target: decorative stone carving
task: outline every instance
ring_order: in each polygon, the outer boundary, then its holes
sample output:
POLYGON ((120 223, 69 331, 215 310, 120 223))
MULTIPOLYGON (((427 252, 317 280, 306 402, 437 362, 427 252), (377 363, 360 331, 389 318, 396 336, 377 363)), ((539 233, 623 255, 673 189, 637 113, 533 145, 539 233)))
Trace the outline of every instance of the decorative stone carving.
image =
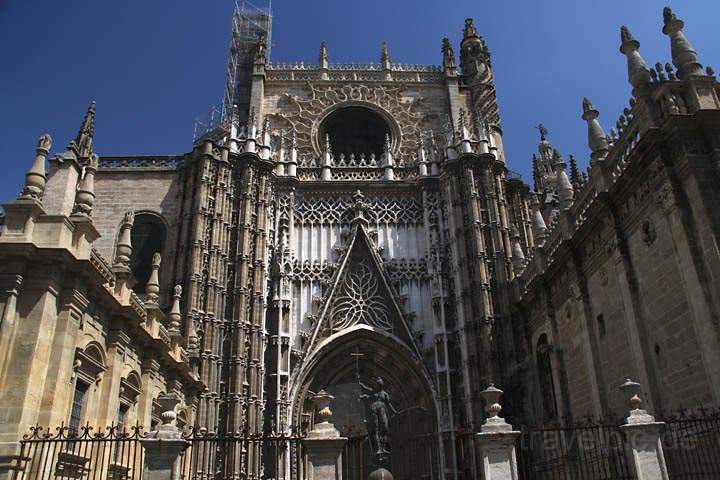
POLYGON ((367 261, 361 261, 351 266, 342 283, 340 291, 333 304, 332 311, 332 324, 334 330, 342 330, 360 323, 364 323, 385 330, 392 330, 392 322, 389 316, 389 310, 379 292, 379 279, 374 274, 367 261))
POLYGON ((420 127, 423 117, 416 110, 420 99, 410 99, 403 96, 404 86, 366 85, 318 85, 308 82, 310 93, 308 98, 298 98, 288 94, 284 97, 294 111, 290 113, 279 113, 271 115, 290 124, 296 136, 301 167, 308 166, 311 158, 321 156, 322 146, 316 137, 321 123, 325 116, 343 103, 350 105, 365 105, 373 109, 386 118, 393 133, 393 152, 400 157, 397 164, 402 166, 404 158, 411 158, 420 133, 420 127))
MULTIPOLYGON (((307 197, 297 201, 295 208, 295 221, 301 224, 312 225, 343 224, 349 224, 352 218, 351 209, 355 200, 349 195, 334 197, 307 197)), ((368 205, 368 215, 367 220, 371 223, 402 224, 423 224, 423 212, 421 204, 413 197, 388 196, 366 197, 368 205)))

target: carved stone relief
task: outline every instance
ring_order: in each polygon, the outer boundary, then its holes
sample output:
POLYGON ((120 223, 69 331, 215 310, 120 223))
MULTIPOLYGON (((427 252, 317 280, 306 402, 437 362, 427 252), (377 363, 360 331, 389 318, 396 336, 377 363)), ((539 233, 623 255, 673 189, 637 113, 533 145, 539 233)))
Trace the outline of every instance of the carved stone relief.
POLYGON ((304 99, 286 93, 281 101, 286 102, 291 113, 275 113, 270 115, 276 124, 283 124, 280 128, 290 127, 295 133, 300 160, 300 166, 309 166, 312 158, 320 155, 321 150, 316 137, 321 122, 330 113, 345 104, 367 106, 383 116, 393 132, 393 149, 398 158, 397 165, 403 165, 403 159, 412 157, 419 137, 423 116, 418 112, 418 108, 423 101, 423 97, 409 98, 403 95, 404 86, 364 85, 351 84, 339 85, 318 85, 307 82, 311 94, 304 99))

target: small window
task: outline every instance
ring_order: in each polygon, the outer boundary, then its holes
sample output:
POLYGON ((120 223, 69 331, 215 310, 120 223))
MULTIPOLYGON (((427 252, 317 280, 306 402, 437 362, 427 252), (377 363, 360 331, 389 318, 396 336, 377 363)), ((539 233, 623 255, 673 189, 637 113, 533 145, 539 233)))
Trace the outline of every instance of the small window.
POLYGON ((597 323, 599 336, 602 338, 606 336, 607 331, 606 330, 606 326, 603 314, 601 314, 597 316, 597 323))

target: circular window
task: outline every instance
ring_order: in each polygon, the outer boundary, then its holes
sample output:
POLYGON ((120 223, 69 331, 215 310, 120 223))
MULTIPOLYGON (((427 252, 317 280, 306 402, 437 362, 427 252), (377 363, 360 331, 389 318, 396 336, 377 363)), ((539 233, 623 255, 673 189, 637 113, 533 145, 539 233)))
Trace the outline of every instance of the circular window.
POLYGON ((346 156, 363 154, 367 155, 374 154, 378 159, 383 152, 385 137, 391 133, 387 124, 381 115, 367 108, 356 106, 352 106, 339 109, 328 115, 319 128, 319 145, 324 146, 326 134, 329 138, 333 154, 337 156, 342 154, 346 156))

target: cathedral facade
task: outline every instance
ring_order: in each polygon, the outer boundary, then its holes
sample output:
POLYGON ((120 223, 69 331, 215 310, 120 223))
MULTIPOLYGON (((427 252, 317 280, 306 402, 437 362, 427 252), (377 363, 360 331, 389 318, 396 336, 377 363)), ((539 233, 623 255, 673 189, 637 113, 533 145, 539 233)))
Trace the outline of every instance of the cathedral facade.
POLYGON ((316 64, 276 64, 269 59, 270 12, 235 12, 227 88, 219 122, 199 133, 190 152, 172 156, 98 157, 93 144, 95 105, 89 107, 78 134, 65 151, 50 157, 51 137, 41 137, 21 196, 6 205, 0 244, 0 465, 10 465, 19 437, 32 425, 138 423, 149 426, 158 419, 157 396, 171 391, 179 397, 182 422, 217 434, 310 427, 315 420, 311 397, 322 389, 334 395, 335 424, 345 436, 368 434, 359 385, 384 385, 397 413, 390 419, 393 463, 413 454, 402 450, 405 438, 436 437, 438 471, 456 477, 456 432, 476 429, 485 420, 480 392, 492 384, 504 390, 504 415, 513 425, 571 421, 583 414, 612 415, 625 411, 618 387, 628 376, 641 382, 649 409, 720 404, 720 255, 719 251, 720 90, 712 69, 703 70, 678 18, 666 8, 663 32, 669 37, 672 64, 650 68, 639 53, 639 42, 623 27, 620 40, 633 97, 614 128, 606 134, 591 101, 584 99, 580 114, 587 124, 590 162, 585 174, 553 148, 543 127, 531 186, 508 169, 489 50, 470 18, 465 22, 458 61, 452 43, 443 39, 439 66, 406 65, 392 61, 387 45, 382 45, 379 64, 333 64, 323 43, 316 64))

